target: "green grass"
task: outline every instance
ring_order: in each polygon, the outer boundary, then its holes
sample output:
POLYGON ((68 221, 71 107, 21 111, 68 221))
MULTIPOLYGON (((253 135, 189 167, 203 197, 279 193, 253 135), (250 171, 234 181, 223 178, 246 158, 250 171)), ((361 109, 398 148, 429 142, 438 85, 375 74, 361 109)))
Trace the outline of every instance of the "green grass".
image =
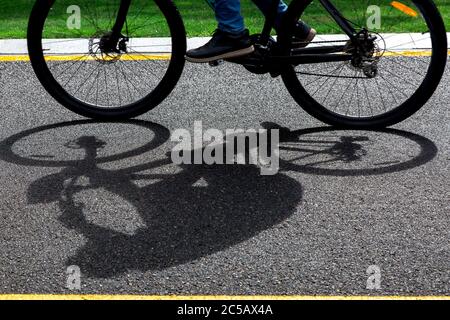
MULTIPOLYGON (((0 38, 25 38, 29 13, 34 0, 0 0, 0 38)), ((203 0, 174 0, 180 10, 189 36, 206 36, 211 34, 217 25, 212 11, 203 0)), ((61 10, 54 10, 53 14, 55 19, 48 30, 46 37, 55 37, 63 35, 68 36, 65 24, 67 15, 64 9, 69 4, 88 2, 92 7, 95 2, 94 0, 62 0, 55 3, 62 5, 61 10)), ((158 15, 151 15, 153 10, 149 9, 142 14, 140 18, 134 21, 135 24, 146 23, 150 26, 139 31, 137 35, 146 36, 166 36, 168 32, 158 15)), ((415 19, 407 17, 400 12, 396 12, 383 21, 384 25, 390 25, 389 31, 421 31, 415 19)), ((250 0, 242 0, 242 9, 247 25, 252 33, 258 32, 262 29, 263 17, 259 11, 250 0)), ((307 22, 315 27, 321 33, 330 33, 334 31, 328 18, 319 6, 312 7, 306 16, 310 18, 307 22)), ((436 0, 447 25, 450 31, 450 2, 446 0, 436 0)), ((344 15, 349 16, 353 14, 354 5, 352 1, 346 0, 335 0, 334 3, 343 11, 344 15)), ((86 35, 92 35, 95 29, 84 27, 81 31, 86 35)), ((96 0, 98 9, 110 0, 96 0)), ((140 2, 146 0, 134 0, 140 2)), ((406 4, 409 0, 403 0, 406 4)))

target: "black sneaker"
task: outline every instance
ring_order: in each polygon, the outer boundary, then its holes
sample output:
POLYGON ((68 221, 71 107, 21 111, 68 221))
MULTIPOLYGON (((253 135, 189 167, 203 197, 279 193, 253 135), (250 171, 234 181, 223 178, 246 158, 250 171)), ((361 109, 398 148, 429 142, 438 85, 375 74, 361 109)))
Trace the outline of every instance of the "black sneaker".
POLYGON ((299 21, 294 31, 294 33, 292 45, 294 48, 303 48, 309 45, 313 40, 317 34, 316 30, 312 28, 308 25, 302 21, 299 21))
POLYGON ((186 53, 186 60, 190 62, 199 63, 205 63, 225 59, 233 58, 249 54, 253 52, 254 48, 251 41, 248 29, 239 34, 235 34, 227 33, 218 29, 217 29, 213 35, 212 39, 205 45, 196 49, 190 50, 186 53))
MULTIPOLYGON (((294 31, 291 47, 293 49, 298 49, 307 47, 313 40, 317 36, 317 31, 302 21, 298 21, 294 31)), ((279 70, 275 69, 269 72, 273 78, 278 77, 282 72, 279 70)))

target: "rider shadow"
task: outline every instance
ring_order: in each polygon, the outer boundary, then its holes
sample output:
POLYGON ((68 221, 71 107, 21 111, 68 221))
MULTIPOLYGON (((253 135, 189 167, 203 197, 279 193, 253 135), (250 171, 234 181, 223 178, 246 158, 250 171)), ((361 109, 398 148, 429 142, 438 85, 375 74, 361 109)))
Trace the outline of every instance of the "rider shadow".
MULTIPOLYGON (((157 133, 149 148, 144 147, 121 155, 100 158, 98 152, 106 146, 106 142, 95 136, 82 136, 65 144, 66 148, 84 150, 84 159, 75 161, 55 161, 38 158, 23 158, 13 153, 13 145, 21 139, 46 130, 91 123, 87 120, 36 128, 13 136, 0 143, 0 159, 23 165, 63 167, 60 172, 36 180, 28 187, 28 202, 32 204, 57 202, 61 212, 59 219, 66 228, 74 230, 86 237, 86 244, 81 247, 66 261, 66 265, 78 265, 87 277, 108 278, 132 270, 159 270, 189 262, 224 250, 247 240, 287 219, 297 211, 303 192, 299 182, 282 173, 288 171, 341 176, 346 175, 366 175, 400 171, 424 164, 434 158, 437 152, 434 143, 423 137, 399 130, 386 130, 385 132, 412 140, 421 146, 420 155, 403 163, 395 163, 375 172, 370 169, 345 170, 317 168, 315 163, 299 165, 280 159, 280 173, 274 176, 263 176, 256 165, 181 165, 177 173, 169 174, 154 173, 152 169, 173 164, 169 158, 142 163, 129 168, 112 170, 100 168, 99 164, 120 160, 157 149, 170 137, 168 130, 156 124, 146 123, 144 125, 157 133), (123 233, 107 226, 95 223, 88 217, 97 214, 86 210, 83 197, 76 197, 84 191, 90 192, 97 189, 103 189, 132 205, 143 222, 143 226, 132 234, 123 233), (141 187, 139 181, 157 181, 141 187)), ((342 162, 357 162, 365 157, 364 143, 369 139, 365 135, 350 136, 344 132, 333 145, 320 146, 320 141, 314 141, 315 154, 328 154, 342 162)), ((294 131, 272 124, 262 125, 279 129, 281 142, 298 142, 304 135, 337 130, 332 128, 317 128, 294 131)), ((143 121, 127 123, 142 126, 143 121)), ((117 221, 121 219, 122 213, 117 211, 117 221)), ((301 152, 301 147, 295 150, 301 152)), ((310 148, 303 150, 310 152, 310 148)))
MULTIPOLYGON (((106 170, 99 167, 97 159, 99 150, 105 147, 105 142, 94 136, 83 136, 65 146, 84 150, 85 158, 64 168, 61 172, 41 178, 30 185, 28 192, 28 202, 32 204, 58 201, 61 212, 59 219, 66 227, 83 235, 87 240, 86 244, 73 256, 68 259, 67 265, 78 265, 85 274, 92 277, 107 278, 131 270, 158 270, 189 262, 220 251, 254 237, 259 233, 280 223, 293 214, 302 199, 302 187, 297 181, 285 175, 269 176, 262 176, 259 167, 248 165, 181 165, 181 172, 164 176, 146 172, 155 166, 151 163, 139 165, 132 168, 117 170, 106 170), (119 197, 133 206, 145 225, 130 235, 91 222, 87 216, 93 213, 86 212, 83 204, 76 195, 86 189, 86 183, 89 191, 100 188, 119 197), (160 179, 155 183, 140 188, 135 181, 160 179), (84 183, 79 182, 81 176, 84 183)), ((171 159, 157 161, 158 166, 171 164, 171 159)), ((117 220, 122 214, 117 211, 117 220)))

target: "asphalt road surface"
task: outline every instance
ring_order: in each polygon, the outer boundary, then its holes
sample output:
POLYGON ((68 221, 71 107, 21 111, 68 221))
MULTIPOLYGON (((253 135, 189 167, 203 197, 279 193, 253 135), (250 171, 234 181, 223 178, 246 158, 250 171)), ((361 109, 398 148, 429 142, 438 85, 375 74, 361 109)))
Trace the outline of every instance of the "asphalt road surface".
POLYGON ((414 117, 386 132, 332 131, 303 112, 288 94, 280 79, 241 73, 239 66, 225 65, 216 67, 188 65, 176 90, 161 106, 134 122, 109 124, 89 122, 65 110, 43 91, 27 63, 2 64, 0 147, 0 293, 212 294, 450 295, 450 110, 449 71, 433 99, 414 117), (201 119, 205 128, 259 128, 269 122, 287 128, 291 141, 282 153, 280 173, 275 176, 262 176, 256 167, 243 165, 221 166, 173 165, 167 156, 174 144, 170 139, 170 131, 179 128, 191 129, 201 119), (81 289, 67 289, 68 266, 79 266, 81 273, 81 289), (381 271, 381 289, 367 289, 368 269, 381 271))

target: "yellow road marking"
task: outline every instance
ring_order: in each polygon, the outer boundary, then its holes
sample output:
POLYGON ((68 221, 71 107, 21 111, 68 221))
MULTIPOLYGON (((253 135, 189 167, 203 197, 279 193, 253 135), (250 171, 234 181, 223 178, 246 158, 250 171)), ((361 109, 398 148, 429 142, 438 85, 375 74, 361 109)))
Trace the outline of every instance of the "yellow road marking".
MULTIPOLYGON (((431 50, 429 51, 411 51, 391 52, 386 52, 382 55, 385 57, 396 57, 400 56, 405 57, 428 57, 432 55, 431 50)), ((450 50, 448 53, 450 54, 450 50)))
MULTIPOLYGON (((124 55, 120 57, 120 60, 125 61, 133 61, 156 60, 170 60, 171 54, 158 54, 136 55, 124 55)), ((46 61, 73 61, 77 60, 82 61, 93 61, 96 59, 94 57, 85 55, 50 55, 46 57, 46 61)), ((385 52, 384 56, 391 57, 401 56, 406 57, 424 57, 431 56, 431 51, 427 50, 415 50, 410 51, 385 52)), ((29 62, 30 60, 28 55, 0 55, 0 62, 29 62)), ((450 55, 450 49, 447 54, 450 55)))
POLYGON ((54 294, 6 294, 4 295, 0 295, 0 300, 145 300, 149 301, 170 300, 174 301, 181 300, 189 300, 193 301, 198 300, 246 300, 250 301, 255 300, 301 300, 305 301, 310 300, 394 300, 407 301, 430 300, 450 300, 450 296, 319 296, 321 295, 315 296, 270 296, 266 295, 256 296, 236 296, 218 295, 204 296, 200 295, 194 296, 185 296, 167 295, 165 296, 151 295, 74 295, 70 294, 66 295, 62 294, 58 295, 54 294))

